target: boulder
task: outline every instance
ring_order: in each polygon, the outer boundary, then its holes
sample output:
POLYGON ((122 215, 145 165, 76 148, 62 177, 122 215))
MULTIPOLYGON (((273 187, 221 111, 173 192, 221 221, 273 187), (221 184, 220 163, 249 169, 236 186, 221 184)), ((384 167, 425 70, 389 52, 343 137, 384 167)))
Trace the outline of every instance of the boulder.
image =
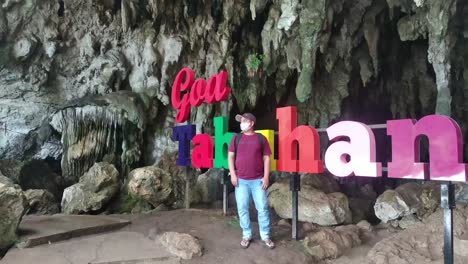
MULTIPOLYGON (((415 264, 438 263, 443 263, 443 247, 444 239, 443 210, 439 209, 425 219, 414 223, 406 229, 384 239, 376 243, 372 249, 367 253, 367 264, 415 264)), ((453 216, 454 220, 453 224, 454 232, 454 245, 455 263, 468 263, 468 257, 466 251, 467 242, 466 230, 468 230, 468 207, 464 206, 458 206, 454 209, 453 216)))
POLYGON ((455 199, 457 203, 462 204, 468 204, 468 183, 461 182, 457 182, 456 184, 455 182, 455 199))
POLYGON ((394 190, 388 190, 378 197, 374 207, 375 214, 379 219, 385 223, 392 220, 396 220, 402 217, 415 213, 420 209, 421 205, 421 196, 422 190, 421 185, 411 182, 412 183, 407 183, 398 187, 394 190))
POLYGON ((183 259, 191 259, 195 256, 202 256, 203 252, 202 251, 203 249, 198 239, 188 234, 179 233, 175 232, 167 232, 161 235, 160 240, 164 247, 171 253, 183 259))
POLYGON ((23 216, 27 211, 28 207, 27 201, 21 189, 14 185, 10 182, 4 183, 6 177, 2 177, 3 179, 0 183, 0 249, 0 253, 2 252, 12 245, 17 239, 17 229, 21 220, 23 216))
POLYGON ((59 205, 55 198, 53 194, 52 194, 46 190, 34 190, 30 189, 32 190, 28 190, 24 193, 29 205, 30 209, 28 213, 30 214, 43 215, 52 214, 56 214, 60 212, 59 205))
MULTIPOLYGON (((348 198, 344 194, 336 192, 327 194, 312 187, 307 185, 302 185, 299 194, 299 221, 314 223, 323 226, 330 226, 350 222, 352 218, 351 212, 349 208, 348 198)), ((292 218, 292 198, 288 183, 274 183, 268 190, 268 197, 270 206, 274 208, 277 214, 282 218, 292 218)))
POLYGON ((142 199, 146 201, 156 207, 163 203, 167 202, 172 192, 172 179, 170 174, 163 170, 157 167, 153 166, 148 166, 146 167, 138 168, 134 170, 129 173, 127 187, 128 193, 134 196, 142 199))
POLYGON ((413 214, 412 214, 404 216, 401 220, 398 221, 398 227, 402 228, 400 229, 405 229, 409 228, 415 224, 421 221, 417 220, 419 219, 413 214))
MULTIPOLYGON (((173 206, 177 208, 185 208, 185 186, 186 184, 185 169, 176 165, 177 152, 166 151, 162 155, 159 161, 156 166, 167 172, 171 176, 172 182, 172 196, 174 200, 173 206)), ((190 186, 194 186, 196 184, 197 176, 199 172, 195 170, 190 170, 192 177, 190 177, 190 186)), ((193 187, 191 190, 191 197, 194 198, 193 195, 193 187)))
POLYGON ((417 217, 420 219, 426 218, 437 210, 440 206, 440 183, 432 181, 428 181, 422 185, 421 194, 419 198, 421 205, 417 212, 417 217))
POLYGON ((91 167, 80 179, 78 183, 65 189, 61 203, 63 212, 69 214, 78 214, 98 211, 104 208, 105 205, 116 195, 120 188, 120 184, 118 176, 119 174, 117 170, 113 165, 104 162, 100 162, 91 167))
MULTIPOLYGON (((2 175, 0 171, 0 188, 6 186, 11 186, 15 185, 13 181, 9 178, 2 175)), ((18 188, 20 187, 18 186, 17 186, 18 188)))
POLYGON ((332 175, 328 174, 304 174, 302 175, 301 176, 301 184, 310 186, 318 190, 328 194, 329 193, 340 192, 340 188, 337 181, 334 179, 332 175))
POLYGON ((331 259, 335 259, 344 254, 348 250, 354 247, 361 245, 362 241, 361 236, 361 230, 358 226, 350 225, 348 226, 341 226, 334 229, 323 229, 317 232, 307 235, 303 242, 306 252, 318 260, 331 259))
POLYGON ((137 214, 146 213, 151 211, 155 208, 146 201, 139 197, 134 196, 133 194, 129 194, 124 186, 118 194, 116 199, 112 199, 112 200, 106 209, 111 213, 123 214, 126 213, 137 214))
POLYGON ((196 184, 191 194, 192 199, 192 203, 200 203, 209 204, 214 202, 218 200, 222 200, 223 188, 222 182, 223 174, 223 169, 211 169, 206 172, 198 176, 196 184))

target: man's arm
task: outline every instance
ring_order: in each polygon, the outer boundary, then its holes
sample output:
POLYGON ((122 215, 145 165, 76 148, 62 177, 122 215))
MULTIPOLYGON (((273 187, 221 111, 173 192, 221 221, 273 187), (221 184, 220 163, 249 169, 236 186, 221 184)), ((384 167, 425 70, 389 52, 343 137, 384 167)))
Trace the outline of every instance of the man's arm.
POLYGON ((270 157, 269 155, 265 155, 263 156, 264 170, 264 175, 262 181, 262 187, 265 191, 267 189, 269 185, 270 167, 270 157))
POLYGON ((228 163, 230 174, 231 180, 231 184, 232 182, 233 186, 237 186, 237 175, 236 175, 234 163, 235 163, 234 158, 234 152, 228 152, 228 163))

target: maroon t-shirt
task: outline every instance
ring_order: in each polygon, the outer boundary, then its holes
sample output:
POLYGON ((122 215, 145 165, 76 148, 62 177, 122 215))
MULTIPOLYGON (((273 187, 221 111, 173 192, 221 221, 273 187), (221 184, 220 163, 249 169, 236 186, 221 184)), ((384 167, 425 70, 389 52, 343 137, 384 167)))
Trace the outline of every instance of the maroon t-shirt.
MULTIPOLYGON (((263 149, 262 151, 258 136, 256 134, 250 135, 243 134, 238 144, 237 148, 237 152, 235 164, 237 177, 241 179, 249 180, 263 178, 264 174, 264 169, 263 156, 265 155, 270 156, 271 152, 267 139, 262 135, 263 139, 263 149)), ((235 136, 233 136, 228 149, 229 152, 235 152, 235 136)))

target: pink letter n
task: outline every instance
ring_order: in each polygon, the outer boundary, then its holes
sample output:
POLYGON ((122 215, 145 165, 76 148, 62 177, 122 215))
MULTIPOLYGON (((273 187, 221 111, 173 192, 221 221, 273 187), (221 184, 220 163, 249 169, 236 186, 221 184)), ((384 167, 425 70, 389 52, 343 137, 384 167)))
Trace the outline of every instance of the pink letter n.
POLYGON ((391 120, 387 121, 387 135, 392 136, 392 162, 388 162, 388 178, 395 178, 422 179, 428 179, 427 168, 427 163, 419 163, 419 137, 423 135, 427 136, 429 140, 429 150, 430 162, 429 167, 431 180, 452 181, 467 181, 466 172, 467 165, 463 163, 463 157, 462 146, 463 144, 461 130, 457 123, 449 117, 440 115, 428 115, 416 122, 410 119, 396 120, 391 120))

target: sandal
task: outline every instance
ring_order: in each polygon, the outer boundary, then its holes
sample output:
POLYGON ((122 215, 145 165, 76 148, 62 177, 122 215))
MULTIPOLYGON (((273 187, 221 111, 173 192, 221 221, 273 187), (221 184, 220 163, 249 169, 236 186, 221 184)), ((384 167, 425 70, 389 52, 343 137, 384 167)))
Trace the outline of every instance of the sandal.
POLYGON ((245 249, 248 248, 251 242, 251 239, 249 238, 243 238, 240 243, 241 248, 245 249))
POLYGON ((266 246, 270 249, 274 249, 275 248, 275 244, 274 243, 271 239, 267 238, 268 239, 262 240, 264 241, 266 246))

